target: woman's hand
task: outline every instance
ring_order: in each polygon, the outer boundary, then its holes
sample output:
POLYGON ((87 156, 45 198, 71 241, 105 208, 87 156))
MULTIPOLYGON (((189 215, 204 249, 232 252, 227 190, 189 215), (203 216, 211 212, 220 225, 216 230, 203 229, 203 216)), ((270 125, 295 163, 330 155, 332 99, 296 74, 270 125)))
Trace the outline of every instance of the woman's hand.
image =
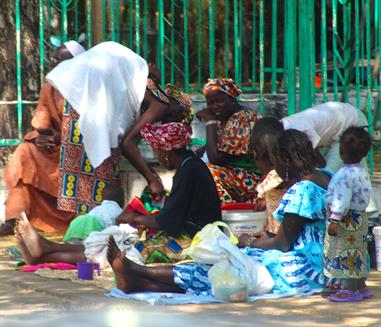
POLYGON ((54 131, 50 129, 37 129, 38 135, 35 139, 35 143, 37 147, 44 151, 49 152, 56 146, 60 144, 60 134, 54 133, 54 131))
POLYGON ((126 223, 132 225, 130 224, 134 224, 134 217, 139 215, 137 213, 124 211, 116 218, 116 225, 124 224, 126 223))
POLYGON ((250 246, 250 244, 252 240, 252 236, 250 234, 244 233, 245 234, 241 234, 238 239, 239 240, 238 247, 241 248, 245 247, 250 246))
POLYGON ((267 233, 264 231, 258 231, 260 232, 252 233, 245 233, 240 235, 238 239, 239 240, 238 247, 252 247, 252 244, 254 240, 263 239, 268 237, 267 233))
POLYGON ((43 151, 49 152, 53 150, 56 145, 54 136, 40 135, 36 137, 35 142, 36 146, 42 150, 43 151))
POLYGON ((156 201, 160 201, 164 195, 164 187, 162 182, 159 176, 155 176, 155 178, 149 182, 148 187, 150 191, 152 199, 156 201))
POLYGON ((205 108, 197 112, 196 116, 200 121, 204 121, 215 120, 216 118, 216 117, 213 112, 209 109, 207 108, 205 108))
POLYGON ((330 222, 328 228, 328 235, 333 236, 337 236, 338 234, 339 226, 339 222, 330 222))
POLYGON ((266 210, 266 201, 263 199, 258 199, 256 210, 258 211, 262 211, 266 210))

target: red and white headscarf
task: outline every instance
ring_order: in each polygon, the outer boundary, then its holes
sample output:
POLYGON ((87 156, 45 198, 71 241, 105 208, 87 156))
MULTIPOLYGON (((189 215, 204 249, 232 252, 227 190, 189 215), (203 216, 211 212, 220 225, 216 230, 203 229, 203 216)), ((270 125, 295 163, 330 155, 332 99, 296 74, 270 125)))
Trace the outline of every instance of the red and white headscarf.
POLYGON ((141 129, 140 133, 143 139, 147 141, 154 148, 160 150, 169 151, 186 147, 191 141, 192 130, 191 125, 173 122, 160 125, 147 124, 141 129))
POLYGON ((234 99, 238 97, 242 92, 240 88, 238 86, 234 81, 233 79, 227 78, 223 78, 219 79, 208 79, 208 82, 204 85, 203 92, 204 96, 207 96, 207 94, 214 91, 218 91, 223 92, 234 98, 234 99))

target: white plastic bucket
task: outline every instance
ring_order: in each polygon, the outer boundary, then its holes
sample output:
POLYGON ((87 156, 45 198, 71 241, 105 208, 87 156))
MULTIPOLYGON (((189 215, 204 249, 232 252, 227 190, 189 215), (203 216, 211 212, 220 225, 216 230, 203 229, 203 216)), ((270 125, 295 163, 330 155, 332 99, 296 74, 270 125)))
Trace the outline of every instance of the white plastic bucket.
POLYGON ((376 263, 378 272, 379 271, 381 271, 381 226, 376 226, 374 227, 373 228, 373 233, 375 237, 376 259, 376 263))
POLYGON ((222 214, 222 221, 228 224, 233 233, 238 236, 244 233, 254 233, 262 231, 267 222, 267 211, 260 211, 256 212, 248 210, 224 211, 223 209, 222 214))

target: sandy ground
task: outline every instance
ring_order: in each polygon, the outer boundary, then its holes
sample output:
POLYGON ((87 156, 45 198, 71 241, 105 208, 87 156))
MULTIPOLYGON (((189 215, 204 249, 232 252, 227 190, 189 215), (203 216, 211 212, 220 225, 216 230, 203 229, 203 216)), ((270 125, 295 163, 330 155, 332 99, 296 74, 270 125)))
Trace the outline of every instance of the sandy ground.
MULTIPOLYGON (((14 244, 13 238, 2 238, 0 242, 0 326, 52 326, 56 327, 65 326, 132 326, 274 326, 381 326, 381 272, 372 272, 369 279, 369 285, 375 293, 375 297, 361 302, 340 304, 332 303, 318 295, 302 298, 288 298, 273 300, 263 300, 252 303, 168 306, 158 305, 151 305, 139 302, 108 298, 104 296, 105 289, 96 286, 94 282, 82 283, 73 282, 69 280, 61 280, 42 277, 33 273, 23 273, 15 270, 14 266, 16 261, 9 258, 4 252, 4 248, 14 244)), ((53 239, 59 239, 59 237, 53 235, 53 239)))

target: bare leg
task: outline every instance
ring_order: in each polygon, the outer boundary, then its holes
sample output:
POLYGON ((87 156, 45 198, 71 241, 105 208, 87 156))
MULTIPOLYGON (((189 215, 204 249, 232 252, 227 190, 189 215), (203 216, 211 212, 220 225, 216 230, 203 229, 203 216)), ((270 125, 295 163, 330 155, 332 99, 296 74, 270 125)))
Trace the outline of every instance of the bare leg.
POLYGON ((86 258, 84 255, 84 251, 72 251, 68 250, 64 252, 55 252, 44 254, 39 257, 33 257, 30 253, 23 239, 20 234, 16 230, 16 239, 22 256, 26 264, 30 265, 42 263, 46 263, 65 262, 75 264, 78 262, 86 262, 86 258))
POLYGON ((23 240, 27 249, 32 257, 36 258, 40 258, 48 254, 58 252, 77 252, 83 255, 84 249, 84 245, 76 245, 56 243, 48 240, 39 235, 37 231, 32 226, 24 213, 22 213, 20 218, 17 222, 16 230, 23 240))
POLYGON ((136 264, 125 257, 124 253, 120 251, 113 237, 110 235, 107 254, 107 258, 112 268, 116 278, 117 287, 127 293, 142 291, 172 292, 183 293, 184 291, 175 284, 173 278, 173 266, 155 267, 147 267, 136 264))
POLYGON ((75 264, 79 262, 86 262, 87 260, 83 252, 72 251, 68 251, 64 252, 60 251, 62 252, 55 252, 47 254, 42 256, 38 259, 39 263, 50 263, 63 262, 68 263, 75 264))
POLYGON ((358 279, 348 279, 348 289, 352 291, 356 291, 363 290, 367 288, 365 283, 366 279, 365 278, 362 278, 358 279))
POLYGON ((360 290, 360 289, 365 287, 364 279, 348 279, 347 282, 347 289, 352 291, 354 292, 360 290))

